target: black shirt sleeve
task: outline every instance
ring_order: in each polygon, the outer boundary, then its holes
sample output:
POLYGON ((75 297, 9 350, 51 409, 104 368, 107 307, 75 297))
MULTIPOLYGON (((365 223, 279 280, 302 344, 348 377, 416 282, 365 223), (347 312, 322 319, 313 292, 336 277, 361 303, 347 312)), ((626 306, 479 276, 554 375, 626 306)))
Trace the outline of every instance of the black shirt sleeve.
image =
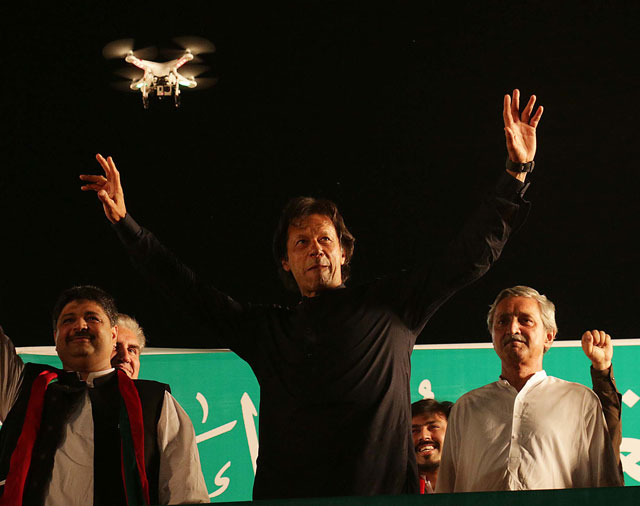
POLYGON ((184 264, 157 239, 155 235, 137 223, 128 213, 124 219, 112 226, 127 251, 134 266, 150 284, 160 291, 170 302, 175 304, 201 324, 212 330, 211 341, 206 343, 208 347, 230 348, 242 357, 245 351, 251 347, 244 342, 247 334, 242 330, 242 322, 249 309, 242 305, 198 277, 195 272, 184 264))
POLYGON ((621 395, 618 391, 613 374, 613 365, 608 369, 603 371, 597 370, 592 367, 590 369, 593 387, 593 389, 599 398, 601 403, 613 449, 618 462, 620 464, 620 447, 622 438, 621 417, 621 395))
POLYGON ((500 255, 512 231, 520 227, 526 218, 530 205, 522 197, 528 186, 504 172, 499 179, 494 189, 485 196, 480 205, 467 221, 460 232, 435 261, 422 263, 394 278, 382 290, 390 295, 390 304, 412 332, 417 336, 437 309, 457 291, 484 275, 500 255))

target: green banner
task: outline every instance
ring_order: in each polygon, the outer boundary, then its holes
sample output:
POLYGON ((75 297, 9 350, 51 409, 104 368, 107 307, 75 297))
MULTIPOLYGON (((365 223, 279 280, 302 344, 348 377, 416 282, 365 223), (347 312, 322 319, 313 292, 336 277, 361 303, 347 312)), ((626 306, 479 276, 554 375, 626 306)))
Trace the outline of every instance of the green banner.
MULTIPOLYGON (((157 350, 149 349, 142 355, 141 377, 169 383, 175 396, 192 420, 197 438, 203 471, 212 502, 243 501, 250 500, 258 445, 258 430, 259 386, 249 366, 234 354, 226 351, 157 350)), ((492 348, 488 345, 418 345, 412 356, 411 401, 426 397, 454 401, 467 391, 497 380, 500 370, 500 362, 492 348)), ((640 403, 636 404, 640 394, 640 379, 635 370, 636 364, 640 363, 640 340, 620 340, 615 343, 614 368, 618 388, 623 395, 623 438, 621 450, 626 485, 640 485, 640 403)), ((548 374, 590 386, 589 361, 584 355, 578 341, 556 342, 545 358, 545 369, 548 374)), ((23 360, 60 365, 52 349, 43 354, 40 349, 21 349, 23 360)))

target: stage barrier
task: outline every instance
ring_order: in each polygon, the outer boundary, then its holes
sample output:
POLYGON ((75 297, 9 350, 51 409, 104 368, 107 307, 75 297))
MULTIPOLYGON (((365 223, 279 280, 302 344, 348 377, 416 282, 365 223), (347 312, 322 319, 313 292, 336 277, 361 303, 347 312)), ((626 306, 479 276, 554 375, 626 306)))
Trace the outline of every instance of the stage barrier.
POLYGON ((409 495, 401 496, 350 497, 281 500, 263 500, 251 502, 218 503, 221 505, 238 506, 242 505, 251 506, 421 506, 425 505, 434 506, 573 506, 601 506, 605 504, 628 506, 640 503, 640 487, 618 487, 611 488, 529 491, 440 494, 425 496, 409 495))
MULTIPOLYGON (((258 429, 259 387, 250 367, 234 354, 226 350, 150 349, 141 356, 141 377, 169 383, 175 396, 191 418, 196 432, 203 471, 212 502, 250 501, 258 446, 258 429)), ((453 401, 469 390, 497 380, 500 370, 500 363, 491 344, 417 345, 412 356, 411 401, 429 397, 453 401)), ((623 395, 623 437, 621 451, 626 485, 640 485, 640 389, 640 376, 636 369, 640 364, 640 339, 615 340, 614 357, 614 371, 619 390, 623 395)), ((581 350, 579 341, 558 341, 545 356, 545 369, 548 374, 590 386, 589 362, 581 350)), ((342 504, 346 505, 367 504, 418 504, 413 497, 382 498, 380 503, 373 498, 325 499, 303 504, 342 504)), ((31 347, 18 350, 24 360, 61 366, 53 347, 31 347)), ((495 502, 499 496, 509 502, 512 495, 494 496, 486 494, 455 494, 455 504, 495 502)), ((518 492, 518 504, 542 504, 551 500, 543 492, 518 492)), ((550 493, 562 504, 583 501, 583 494, 601 493, 572 491, 567 496, 558 491, 550 493)), ((640 487, 632 492, 611 490, 609 495, 602 495, 602 501, 610 501, 619 495, 626 502, 631 497, 640 497, 640 487)), ((453 504, 454 500, 448 494, 438 498, 439 504, 453 504)), ((291 502, 275 501, 264 504, 292 504, 291 502)))

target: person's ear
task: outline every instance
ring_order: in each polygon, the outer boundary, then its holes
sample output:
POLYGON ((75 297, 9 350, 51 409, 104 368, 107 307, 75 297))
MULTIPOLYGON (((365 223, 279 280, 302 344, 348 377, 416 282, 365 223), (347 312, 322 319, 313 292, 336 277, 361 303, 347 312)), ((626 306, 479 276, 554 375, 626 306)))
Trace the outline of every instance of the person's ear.
POLYGON ((114 350, 115 350, 117 342, 118 332, 118 327, 119 326, 115 325, 111 328, 112 338, 112 346, 114 350))
POLYGON ((544 351, 546 352, 552 345, 556 335, 556 332, 552 331, 547 331, 544 346, 544 351))

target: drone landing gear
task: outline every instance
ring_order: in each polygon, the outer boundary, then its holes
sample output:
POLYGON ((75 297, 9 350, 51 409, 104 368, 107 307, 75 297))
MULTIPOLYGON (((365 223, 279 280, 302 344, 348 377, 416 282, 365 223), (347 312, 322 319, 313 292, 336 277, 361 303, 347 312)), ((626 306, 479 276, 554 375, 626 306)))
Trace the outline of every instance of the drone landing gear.
POLYGON ((177 109, 179 107, 181 102, 181 98, 179 93, 175 93, 174 96, 174 104, 177 109))
POLYGON ((144 96, 142 97, 143 105, 144 109, 148 109, 149 107, 150 99, 149 101, 149 96, 144 96))

